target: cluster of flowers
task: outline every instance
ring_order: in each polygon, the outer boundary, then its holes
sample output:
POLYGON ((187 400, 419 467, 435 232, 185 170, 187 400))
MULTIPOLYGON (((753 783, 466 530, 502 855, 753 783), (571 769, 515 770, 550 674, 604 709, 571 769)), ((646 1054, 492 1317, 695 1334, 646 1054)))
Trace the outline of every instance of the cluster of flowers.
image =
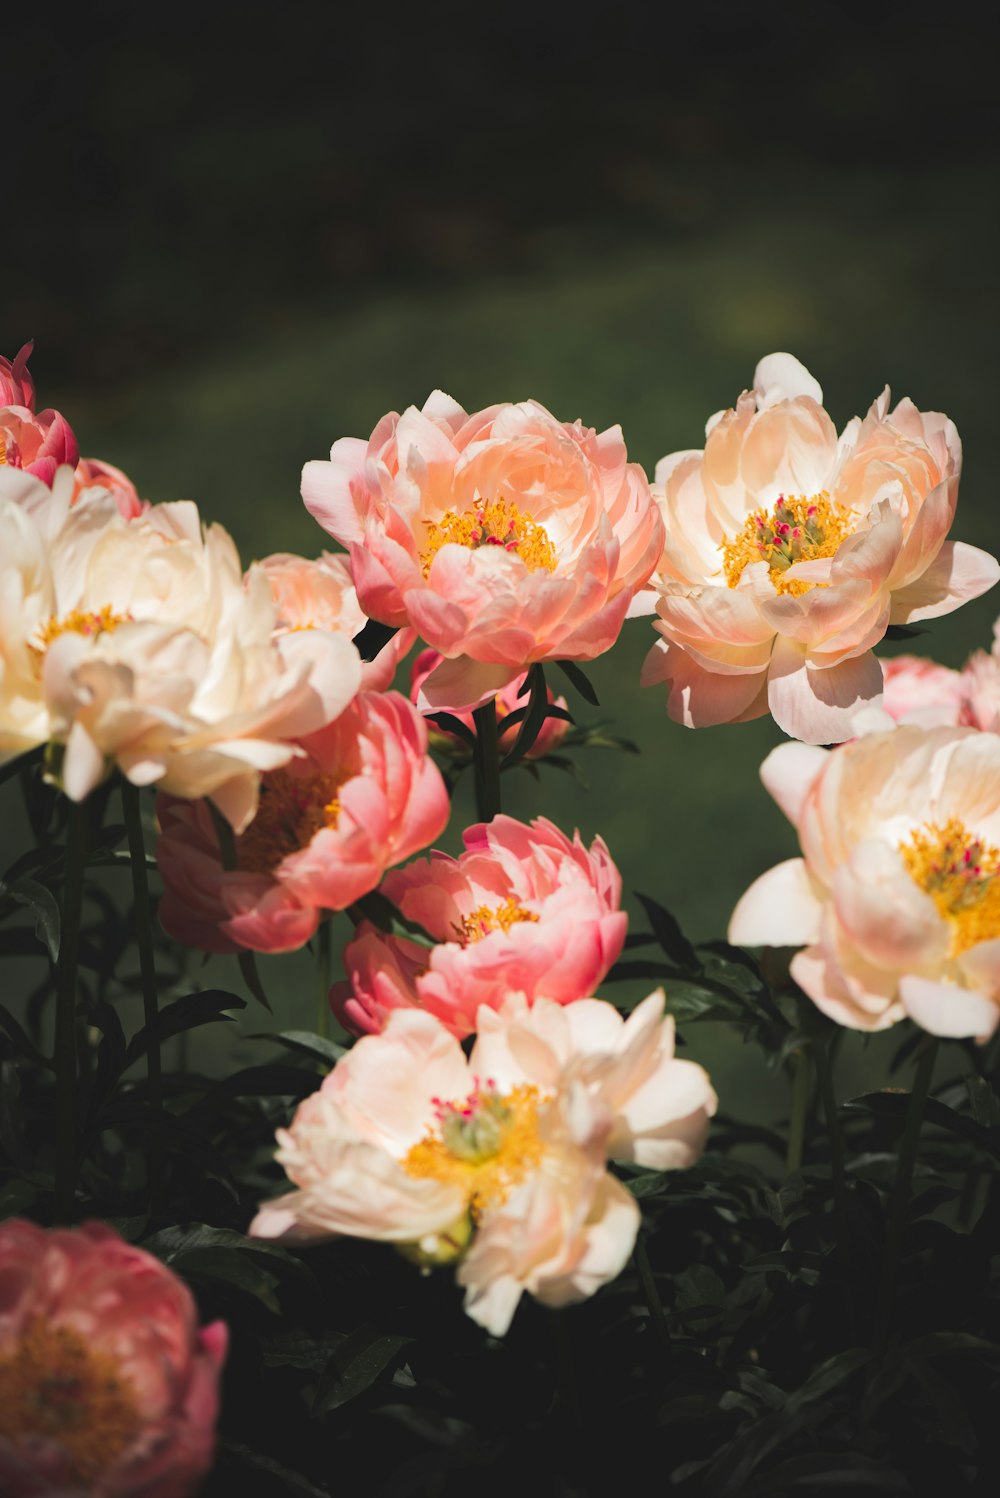
MULTIPOLYGON (((146 505, 117 470, 79 457, 70 426, 54 411, 36 412, 25 350, 0 373, 0 759, 45 745, 48 775, 79 801, 111 772, 157 790, 163 925, 182 942, 213 952, 294 950, 310 939, 321 921, 377 889, 426 939, 411 940, 358 920, 331 1006, 358 1041, 279 1135, 278 1157, 296 1189, 261 1209, 250 1231, 295 1242, 347 1234, 392 1243, 422 1266, 452 1264, 472 1318, 502 1336, 524 1292, 555 1306, 588 1296, 622 1269, 635 1243, 639 1210, 608 1162, 664 1169, 688 1166, 701 1152, 716 1099, 703 1068, 677 1058, 663 993, 652 994, 626 1019, 595 993, 625 942, 619 876, 604 843, 500 816, 464 832, 465 852, 399 865, 439 837, 450 810, 423 714, 442 714, 434 738, 475 734, 475 710, 495 702, 504 745, 532 665, 594 659, 612 646, 628 616, 654 613, 657 633, 642 680, 667 685, 670 717, 694 727, 771 714, 794 739, 765 762, 764 782, 801 831, 803 854, 763 876, 738 905, 729 935, 738 942, 803 946, 791 970, 807 994, 839 1023, 871 1030, 908 1014, 936 1034, 987 1036, 1000 1016, 1000 742, 984 682, 996 665, 973 661, 943 719, 899 704, 906 666, 891 667, 887 690, 873 650, 890 626, 944 614, 993 585, 1000 570, 985 552, 947 539, 957 499, 961 447, 951 421, 884 394, 838 436, 814 378, 787 353, 762 359, 751 390, 708 423, 705 448, 663 458, 652 488, 614 428, 599 434, 526 401, 469 414, 441 392, 304 467, 304 503, 348 554, 269 558, 244 572, 231 539, 187 503, 146 505), (353 641, 368 618, 399 631, 373 662, 363 662, 353 641), (409 697, 390 690, 395 668, 419 635, 409 697)), ((206 1459, 222 1335, 197 1331, 174 1279, 100 1228, 49 1236, 16 1223, 0 1239, 0 1390, 30 1388, 72 1366, 92 1414, 76 1446, 62 1424, 0 1425, 0 1471, 12 1492, 34 1491, 24 1473, 43 1469, 84 1487, 99 1466, 108 1495, 136 1491, 138 1464, 157 1462, 198 1389, 208 1414, 179 1443, 175 1477, 148 1480, 148 1491, 183 1494, 206 1459), (126 1330, 132 1280, 172 1302, 180 1326, 159 1384, 126 1330), (91 1340, 92 1319, 105 1304, 110 1341, 91 1340), (119 1267, 115 1284, 98 1281, 94 1255, 119 1267)), ((550 717, 531 752, 551 753, 566 727, 550 717)))

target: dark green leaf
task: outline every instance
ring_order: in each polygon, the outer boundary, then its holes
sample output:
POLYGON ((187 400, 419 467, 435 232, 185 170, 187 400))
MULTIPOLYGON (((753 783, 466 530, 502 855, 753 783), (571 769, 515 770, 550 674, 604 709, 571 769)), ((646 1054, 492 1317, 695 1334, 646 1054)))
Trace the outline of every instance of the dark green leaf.
POLYGON ((22 876, 11 883, 0 885, 0 901, 10 901, 12 905, 25 906, 34 917, 34 930, 36 935, 44 944, 53 963, 58 961, 60 930, 60 912, 58 903, 52 892, 43 885, 30 877, 22 876))
POLYGON ((599 700, 591 683, 586 675, 576 662, 565 660, 560 660, 555 663, 563 672, 573 686, 591 705, 599 706, 599 700))
POLYGON ((684 935, 675 917, 661 905, 650 897, 636 891, 636 897, 642 905, 657 940, 668 957, 685 974, 699 973, 702 965, 693 946, 684 935))
POLYGON ((15 1052, 31 1062, 35 1065, 47 1069, 53 1069, 53 1063, 41 1053, 29 1038, 19 1023, 5 1006, 0 1005, 0 1027, 6 1034, 15 1052))
POLYGON ((910 1483, 904 1475, 876 1459, 857 1452, 832 1451, 793 1457, 775 1467, 770 1467, 742 1490, 744 1494, 766 1498, 770 1494, 797 1488, 812 1491, 859 1489, 913 1492, 910 1483))
POLYGON ((324 1414, 345 1404, 365 1391, 396 1359, 404 1347, 414 1340, 410 1337, 383 1333, 369 1323, 350 1333, 333 1355, 318 1385, 312 1409, 314 1415, 324 1414))
POLYGON ((249 1035, 249 1039, 267 1040, 284 1046, 288 1049, 321 1061, 328 1067, 332 1067, 346 1053, 346 1048, 327 1038, 311 1032, 294 1030, 275 1033, 262 1032, 249 1035))
POLYGON ((224 1457, 266 1474, 280 1483, 280 1489, 271 1485, 269 1490, 290 1495, 290 1498, 330 1498, 330 1489, 318 1487, 299 1473, 293 1471, 272 1457, 248 1447, 223 1435, 219 1439, 220 1451, 224 1457))
POLYGON ((353 639, 363 661, 369 662, 375 659, 380 652, 398 632, 398 626, 390 626, 370 618, 353 639))
POLYGON ((246 1008, 246 1000, 226 991, 213 989, 187 994, 161 1009, 154 1027, 144 1027, 134 1036, 127 1049, 125 1060, 126 1068, 146 1052, 154 1035, 162 1042, 170 1037, 204 1024, 231 1020, 232 1016, 224 1011, 246 1008))
POLYGON ((915 626, 896 624, 890 624, 886 629, 884 638, 889 641, 903 641, 912 639, 928 633, 926 629, 915 626))
MULTIPOLYGON (((500 768, 513 766, 521 761, 533 746, 546 719, 548 708, 547 691, 543 666, 536 664, 529 669, 530 696, 526 709, 517 710, 524 713, 523 721, 512 749, 504 757, 500 768)), ((504 726, 509 726, 507 719, 504 726)))
POLYGON ((444 732, 456 736, 474 752, 476 742, 476 736, 469 727, 453 714, 444 711, 425 714, 426 719, 444 732))
POLYGON ((388 934, 410 941, 419 946, 430 949, 439 945, 438 940, 417 923, 408 919, 401 911, 380 892, 376 890, 365 895, 348 908, 348 913, 356 923, 365 918, 378 929, 388 934))
POLYGON ((238 964, 240 972, 251 994, 268 1012, 272 1012, 272 1007, 261 982, 257 968, 255 954, 249 950, 242 950, 238 956, 238 964))

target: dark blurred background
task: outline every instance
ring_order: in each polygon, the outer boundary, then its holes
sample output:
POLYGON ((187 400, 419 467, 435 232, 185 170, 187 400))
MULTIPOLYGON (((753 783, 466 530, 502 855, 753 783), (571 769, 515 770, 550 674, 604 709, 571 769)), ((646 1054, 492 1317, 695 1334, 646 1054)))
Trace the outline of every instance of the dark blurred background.
MULTIPOLYGON (((380 417, 443 387, 468 408, 533 395, 563 418, 623 427, 631 455, 650 469, 666 451, 702 445, 704 420, 750 384, 756 359, 775 348, 794 351, 820 379, 837 424, 864 409, 885 384, 953 417, 965 441, 966 465, 955 535, 1000 550, 996 481, 997 186, 996 31, 968 8, 889 3, 618 5, 559 0, 530 7, 274 5, 88 4, 59 15, 37 7, 6 24, 4 193, 0 322, 7 355, 33 336, 39 400, 66 413, 87 453, 123 466, 150 500, 190 497, 233 531, 246 559, 280 549, 316 554, 326 539, 298 500, 299 467, 342 435, 367 435, 380 417)), ((604 833, 629 889, 656 894, 697 938, 721 934, 734 902, 752 878, 795 849, 790 831, 756 780, 762 754, 780 737, 769 721, 693 734, 667 722, 662 691, 638 692, 638 667, 653 634, 638 620, 592 673, 606 715, 643 750, 638 760, 592 750, 580 757, 592 791, 550 771, 510 786, 509 809, 604 833)), ((987 598, 935 626, 917 646, 953 666, 989 638, 1000 600, 987 598)), ((471 810, 466 796, 445 845, 454 848, 471 810)), ((264 962, 281 989, 292 968, 264 962)))

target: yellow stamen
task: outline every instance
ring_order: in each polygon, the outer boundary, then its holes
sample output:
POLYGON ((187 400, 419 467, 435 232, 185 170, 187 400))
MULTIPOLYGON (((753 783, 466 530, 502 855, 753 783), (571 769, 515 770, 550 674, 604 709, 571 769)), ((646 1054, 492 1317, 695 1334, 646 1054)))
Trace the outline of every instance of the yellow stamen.
POLYGON ((496 907, 480 906, 461 919, 461 925, 454 928, 464 944, 476 943, 495 930, 507 931, 515 924, 522 922, 538 922, 539 916, 519 905, 511 896, 501 905, 496 907))
POLYGON ((241 870, 268 874, 287 856, 305 848, 322 827, 336 828, 341 806, 336 796, 342 782, 332 775, 295 776, 282 768, 266 775, 262 781, 259 805, 254 821, 237 840, 237 862, 241 870))
POLYGON ((785 576, 787 569, 797 562, 832 557, 852 530, 852 518, 849 511, 833 502, 825 492, 813 497, 780 496, 770 516, 763 511, 751 513, 747 518, 742 532, 730 541, 724 535, 721 548, 727 585, 736 588, 746 566, 763 560, 768 563, 770 581, 778 593, 798 596, 815 586, 827 586, 785 576))
POLYGON ((920 888, 930 895, 942 916, 949 921, 952 929, 950 956, 955 957, 981 942, 1000 937, 1000 881, 996 877, 1000 869, 1000 850, 973 836, 959 818, 954 817, 942 826, 930 823, 918 829, 899 848, 908 872, 920 888))
POLYGON ((401 1164, 408 1174, 417 1178, 432 1179, 456 1186, 464 1193, 472 1217, 477 1222, 488 1209, 501 1205, 542 1159, 542 1144, 538 1130, 539 1092, 535 1086, 519 1085, 501 1097, 488 1082, 485 1090, 478 1087, 464 1102, 435 1102, 440 1123, 408 1151, 401 1164))
POLYGON ((0 466, 7 465, 7 451, 6 444, 3 438, 0 436, 0 466))
POLYGON ((57 638, 67 632, 95 638, 103 634, 112 632, 122 624, 130 621, 130 615, 116 613, 109 604, 96 611, 74 610, 60 618, 53 616, 40 627, 36 633, 34 648, 43 652, 57 638))
POLYGON ((128 1380, 121 1377, 117 1360, 107 1353, 92 1350, 78 1334, 65 1326, 51 1326, 36 1319, 10 1353, 0 1358, 0 1437, 15 1445, 42 1440, 56 1442, 65 1453, 76 1481, 87 1488, 119 1458, 138 1432, 141 1420, 128 1380))
POLYGON ((427 544, 420 557, 424 576, 428 575, 435 556, 443 545, 451 543, 474 549, 484 546, 498 547, 521 558, 530 572, 542 568, 552 572, 557 566, 556 551, 544 528, 514 504, 499 498, 494 501, 483 500, 460 514, 450 510, 444 513, 439 521, 426 520, 422 523, 428 528, 427 544))

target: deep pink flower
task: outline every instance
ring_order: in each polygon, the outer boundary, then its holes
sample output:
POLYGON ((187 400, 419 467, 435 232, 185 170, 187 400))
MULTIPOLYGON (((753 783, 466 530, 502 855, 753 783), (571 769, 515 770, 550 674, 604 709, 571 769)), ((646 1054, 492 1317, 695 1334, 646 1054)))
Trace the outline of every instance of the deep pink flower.
POLYGON ((424 684, 425 698, 435 708, 469 707, 493 695, 533 663, 555 658, 591 660, 612 646, 637 592, 655 568, 663 545, 663 526, 641 467, 629 462, 619 427, 600 434, 577 423, 562 423, 534 401, 494 406, 470 415, 439 390, 423 406, 383 417, 368 441, 344 438, 333 445, 330 460, 305 464, 302 497, 323 528, 349 547, 359 600, 367 615, 391 625, 412 625, 445 659, 424 684))
POLYGON ((226 1326, 219 1321, 199 1331, 195 1305, 187 1288, 164 1265, 99 1222, 75 1230, 46 1230, 15 1218, 0 1225, 0 1491, 8 1498, 186 1498, 212 1463, 219 1377, 227 1346, 226 1326))
MULTIPOLYGON (((496 694, 495 700, 498 723, 499 748, 505 753, 513 748, 520 728, 520 723, 509 728, 504 726, 504 718, 528 705, 528 695, 519 696, 527 678, 527 673, 523 673, 496 694)), ((546 718, 538 735, 525 757, 529 759, 539 759, 557 748, 568 731, 569 723, 557 717, 546 718)), ((417 703, 424 683, 443 658, 437 651, 426 649, 419 654, 411 665, 411 701, 417 703)), ((471 710, 458 710, 453 713, 471 732, 476 731, 471 710)), ((566 698, 555 698, 550 687, 547 692, 548 704, 566 710, 566 698)), ((451 744, 459 744, 458 736, 435 727, 432 731, 451 744)))
POLYGON ((375 887, 386 869, 425 847, 444 830, 450 806, 441 775, 427 753, 427 729, 416 710, 400 695, 361 692, 332 724, 299 741, 304 755, 263 776, 257 815, 236 842, 237 869, 225 872, 208 804, 161 795, 157 807, 162 830, 156 854, 165 886, 159 914, 165 929, 179 941, 213 952, 232 952, 244 947, 269 952, 297 949, 312 937, 324 910, 341 910, 375 887))
POLYGON ((620 909, 621 879, 603 840, 598 837, 587 850, 576 832, 572 841, 547 819, 536 819, 529 826, 503 814, 464 832, 465 852, 456 859, 439 852, 386 876, 383 894, 441 943, 431 950, 383 934, 363 922, 343 955, 350 981, 333 986, 330 1002, 341 1021, 354 1032, 380 1031, 392 1009, 417 1006, 435 1015, 459 1038, 473 1032, 480 1004, 496 1010, 510 993, 522 994, 529 1003, 542 996, 563 1005, 592 995, 620 953, 628 920, 620 909))

